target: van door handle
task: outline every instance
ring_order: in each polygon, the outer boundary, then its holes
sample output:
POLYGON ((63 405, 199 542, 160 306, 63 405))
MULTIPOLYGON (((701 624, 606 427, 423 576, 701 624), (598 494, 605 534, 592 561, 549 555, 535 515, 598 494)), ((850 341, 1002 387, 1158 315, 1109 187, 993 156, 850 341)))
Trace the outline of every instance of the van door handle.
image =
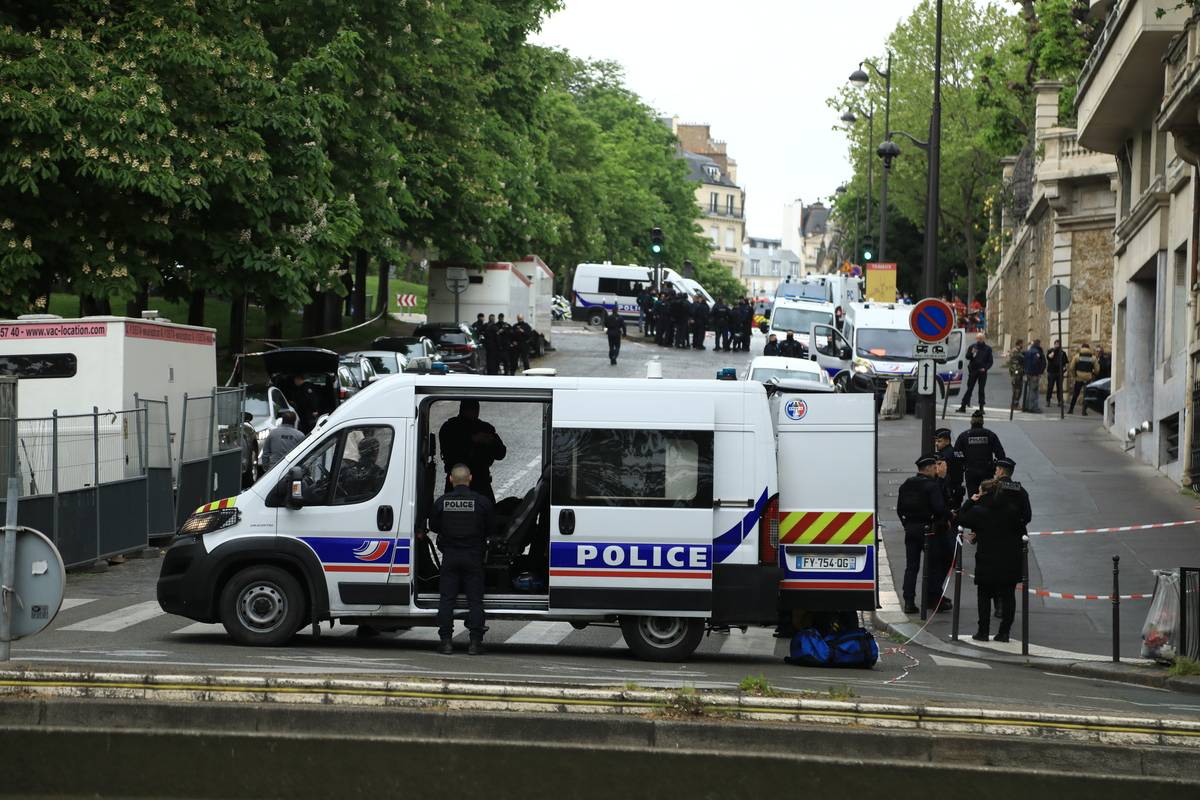
POLYGON ((572 535, 575 528, 575 515, 573 509, 565 508, 560 510, 558 525, 560 534, 565 535, 572 535))
POLYGON ((379 531, 387 532, 392 529, 394 521, 394 514, 391 505, 380 505, 377 510, 377 527, 379 531))
POLYGON ((740 500, 726 500, 716 499, 713 504, 713 509, 728 508, 753 508, 755 504, 754 499, 740 500))

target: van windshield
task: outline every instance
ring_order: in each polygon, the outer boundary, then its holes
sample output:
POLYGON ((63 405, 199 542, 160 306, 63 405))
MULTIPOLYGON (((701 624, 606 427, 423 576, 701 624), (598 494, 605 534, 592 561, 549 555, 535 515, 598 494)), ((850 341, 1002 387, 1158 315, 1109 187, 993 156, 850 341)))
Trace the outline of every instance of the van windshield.
POLYGON ((814 309, 808 309, 789 307, 782 307, 775 310, 772 319, 772 329, 779 331, 790 331, 800 334, 808 335, 813 324, 832 324, 833 316, 831 312, 814 309))
POLYGON ((908 329, 884 329, 858 328, 856 335, 856 352, 858 356, 880 360, 911 360, 915 358, 916 336, 908 329))

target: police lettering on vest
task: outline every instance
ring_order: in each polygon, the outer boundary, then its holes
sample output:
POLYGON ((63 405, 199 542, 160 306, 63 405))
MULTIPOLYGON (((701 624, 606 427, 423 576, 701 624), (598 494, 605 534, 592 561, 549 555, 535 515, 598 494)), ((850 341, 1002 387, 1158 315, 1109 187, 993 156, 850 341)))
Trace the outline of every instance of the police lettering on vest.
POLYGON ((462 500, 464 499, 453 499, 447 498, 443 504, 443 510, 449 512, 449 511, 464 512, 474 512, 475 508, 475 501, 472 499, 462 500))

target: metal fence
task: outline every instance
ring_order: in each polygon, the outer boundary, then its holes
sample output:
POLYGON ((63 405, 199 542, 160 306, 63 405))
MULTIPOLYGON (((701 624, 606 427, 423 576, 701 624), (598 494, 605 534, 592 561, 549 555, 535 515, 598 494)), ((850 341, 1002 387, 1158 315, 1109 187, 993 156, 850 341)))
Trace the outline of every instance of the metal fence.
POLYGON ((1182 566, 1179 570, 1180 578, 1178 623, 1179 630, 1177 655, 1195 660, 1200 660, 1200 568, 1182 566))
POLYGON ((56 544, 68 566, 77 566, 146 547, 149 534, 149 511, 146 460, 147 432, 146 409, 122 410, 33 418, 15 420, 16 471, 20 484, 18 523, 46 532, 56 544))
POLYGON ((185 396, 179 443, 175 524, 179 525, 199 506, 210 501, 235 495, 240 491, 241 469, 243 389, 239 388, 219 388, 204 396, 185 396))
POLYGON ((175 518, 175 486, 171 448, 169 405, 168 399, 156 400, 135 395, 135 405, 144 411, 145 443, 144 461, 147 475, 149 535, 151 540, 172 536, 176 529, 175 518))

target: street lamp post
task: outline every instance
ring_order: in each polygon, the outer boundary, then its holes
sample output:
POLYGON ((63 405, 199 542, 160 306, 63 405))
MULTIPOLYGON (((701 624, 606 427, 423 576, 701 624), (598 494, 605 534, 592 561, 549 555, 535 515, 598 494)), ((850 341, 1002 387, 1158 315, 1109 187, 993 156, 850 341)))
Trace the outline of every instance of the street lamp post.
MULTIPOLYGON (((885 108, 884 120, 885 144, 890 138, 890 103, 892 54, 890 49, 887 54, 886 67, 882 71, 869 60, 864 59, 859 66, 849 77, 849 82, 857 88, 864 88, 869 82, 870 76, 863 68, 864 64, 885 81, 885 108)), ((887 188, 890 166, 890 157, 885 157, 883 153, 884 144, 880 144, 879 156, 884 159, 884 171, 882 177, 879 230, 879 248, 878 259, 882 261, 886 260, 886 231, 888 207, 886 202, 887 188)))
MULTIPOLYGON (((867 207, 865 221, 865 226, 868 230, 867 238, 869 239, 869 227, 872 214, 873 176, 873 163, 870 157, 873 141, 874 106, 872 104, 870 112, 857 112, 868 119, 867 167, 867 186, 866 199, 867 207)), ((858 116, 852 111, 845 111, 841 117, 841 121, 852 125, 857 122, 858 116)), ((860 258, 861 252, 858 248, 858 244, 856 240, 855 261, 860 258)), ((857 215, 856 217, 856 239, 857 237, 857 215)))

